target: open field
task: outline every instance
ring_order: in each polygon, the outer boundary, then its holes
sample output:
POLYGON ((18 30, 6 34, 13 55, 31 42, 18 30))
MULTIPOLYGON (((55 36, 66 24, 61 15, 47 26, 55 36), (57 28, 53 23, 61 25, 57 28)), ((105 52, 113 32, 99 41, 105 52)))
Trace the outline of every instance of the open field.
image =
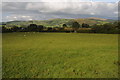
POLYGON ((90 34, 70 33, 34 33, 30 32, 32 33, 4 33, 3 36, 3 78, 117 78, 118 76, 118 63, 117 65, 118 57, 118 39, 117 34, 90 34))
POLYGON ((0 33, 0 79, 2 79, 2 33, 0 33))

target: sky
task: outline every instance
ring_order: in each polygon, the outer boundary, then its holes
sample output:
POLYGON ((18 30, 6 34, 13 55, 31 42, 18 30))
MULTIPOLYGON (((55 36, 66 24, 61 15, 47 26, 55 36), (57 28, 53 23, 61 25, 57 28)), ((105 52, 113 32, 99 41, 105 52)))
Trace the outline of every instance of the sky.
POLYGON ((120 0, 4 0, 1 2, 67 2, 65 1, 69 2, 67 1, 72 2, 87 2, 91 1, 100 2, 118 2, 120 0))
POLYGON ((34 3, 33 0, 29 1, 25 0, 4 0, 2 3, 2 12, 1 11, 0 13, 2 13, 2 20, 4 22, 8 21, 21 20, 46 20, 56 18, 65 18, 69 19, 74 18, 80 18, 95 17, 102 18, 113 19, 117 19, 118 17, 118 0, 38 0, 34 0, 34 3))

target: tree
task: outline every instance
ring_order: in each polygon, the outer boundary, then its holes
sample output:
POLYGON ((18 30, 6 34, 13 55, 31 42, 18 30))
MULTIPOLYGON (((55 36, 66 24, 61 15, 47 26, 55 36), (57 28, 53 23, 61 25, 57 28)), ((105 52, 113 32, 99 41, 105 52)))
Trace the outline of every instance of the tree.
POLYGON ((84 23, 82 24, 82 28, 89 28, 89 25, 84 23))
POLYGON ((52 27, 48 27, 47 30, 48 31, 52 31, 52 27))
POLYGON ((27 27, 28 31, 39 31, 36 29, 38 29, 36 24, 31 24, 27 27))
POLYGON ((116 27, 114 28, 120 29, 120 21, 117 21, 112 24, 116 27))
POLYGON ((78 22, 74 21, 72 24, 72 28, 74 29, 74 32, 77 32, 78 28, 80 28, 80 24, 78 22))
POLYGON ((67 27, 67 25, 65 24, 63 24, 63 28, 67 27))
POLYGON ((2 33, 7 32, 7 30, 5 26, 2 26, 2 33))
POLYGON ((38 31, 42 31, 44 27, 43 25, 38 25, 37 29, 38 27, 38 31))
POLYGON ((120 30, 117 28, 116 29, 116 24, 114 23, 115 24, 111 23, 105 23, 107 24, 99 25, 94 25, 94 28, 92 28, 95 33, 119 33, 120 30))
POLYGON ((20 29, 18 27, 14 25, 11 29, 13 32, 16 32, 20 29))

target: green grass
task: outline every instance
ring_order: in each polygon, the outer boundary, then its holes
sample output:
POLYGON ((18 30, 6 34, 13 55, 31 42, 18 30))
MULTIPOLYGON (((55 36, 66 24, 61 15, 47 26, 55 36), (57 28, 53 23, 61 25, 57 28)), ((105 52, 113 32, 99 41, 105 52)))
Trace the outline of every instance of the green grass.
POLYGON ((117 78, 118 76, 118 66, 116 63, 118 60, 118 45, 117 40, 118 42, 118 36, 115 34, 90 34, 70 33, 6 33, 3 36, 3 78, 117 78))
POLYGON ((0 33, 0 79, 2 79, 2 33, 0 33))

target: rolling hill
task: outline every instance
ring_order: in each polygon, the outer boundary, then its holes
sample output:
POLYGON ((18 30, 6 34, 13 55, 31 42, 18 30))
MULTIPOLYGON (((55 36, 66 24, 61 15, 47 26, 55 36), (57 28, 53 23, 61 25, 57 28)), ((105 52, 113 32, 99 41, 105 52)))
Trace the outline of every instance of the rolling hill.
POLYGON ((43 25, 47 27, 62 27, 63 24, 67 24, 69 26, 73 25, 71 23, 72 21, 76 21, 80 24, 85 23, 91 25, 91 26, 95 24, 103 24, 113 22, 116 20, 105 19, 103 18, 89 17, 91 18, 85 18, 71 19, 63 19, 59 18, 55 19, 44 20, 40 20, 26 21, 13 21, 7 22, 5 23, 9 26, 12 25, 16 25, 24 27, 24 26, 28 26, 28 25, 33 23, 39 25, 43 25))

